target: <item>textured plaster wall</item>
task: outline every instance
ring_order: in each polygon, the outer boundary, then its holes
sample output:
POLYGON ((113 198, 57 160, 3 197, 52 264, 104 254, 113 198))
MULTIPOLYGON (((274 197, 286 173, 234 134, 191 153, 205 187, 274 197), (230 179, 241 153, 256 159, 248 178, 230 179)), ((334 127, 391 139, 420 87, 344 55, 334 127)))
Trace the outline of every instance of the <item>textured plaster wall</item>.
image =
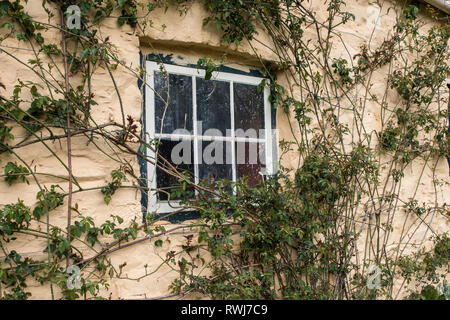
MULTIPOLYGON (((132 30, 129 26, 118 27, 115 19, 108 19, 99 27, 99 34, 103 37, 110 36, 110 41, 116 45, 120 58, 131 68, 140 67, 140 51, 145 54, 152 53, 173 54, 177 63, 195 63, 199 57, 210 56, 217 58, 228 52, 227 65, 246 71, 259 64, 250 44, 244 43, 237 49, 223 44, 214 26, 202 27, 202 20, 206 15, 201 3, 193 3, 186 15, 181 16, 173 7, 164 14, 162 10, 153 12, 151 16, 153 23, 145 32, 132 30)), ((337 50, 347 59, 359 52, 360 45, 370 40, 374 48, 387 37, 387 32, 396 20, 393 11, 387 13, 387 6, 382 9, 369 1, 347 0, 348 10, 355 14, 356 21, 339 28, 339 33, 348 47, 337 50)), ((125 189, 117 191, 108 207, 104 202, 99 190, 74 194, 73 203, 77 203, 79 212, 93 217, 98 224, 109 218, 111 214, 119 215, 128 220, 141 217, 141 194, 131 189, 125 189)), ((163 247, 155 249, 152 243, 146 242, 118 251, 109 256, 115 266, 126 263, 122 270, 124 276, 137 279, 145 274, 145 264, 149 271, 156 270, 167 252, 173 250, 178 251, 185 235, 194 231, 186 230, 170 238, 172 242, 165 241, 163 247)), ((109 183, 111 170, 116 169, 118 164, 106 157, 92 145, 86 145, 86 138, 77 137, 72 140, 72 158, 74 174, 84 189, 109 183)), ((112 298, 139 298, 160 296, 168 293, 168 286, 177 274, 166 266, 162 266, 156 273, 137 281, 125 279, 112 279, 110 289, 103 294, 112 298)), ((97 122, 121 121, 119 102, 107 70, 99 68, 92 81, 93 89, 98 105, 91 110, 97 122)), ((114 73, 124 103, 125 113, 138 120, 142 115, 142 95, 135 76, 128 70, 120 66, 114 73)), ((442 204, 450 201, 448 184, 435 191, 431 181, 435 178, 448 182, 449 170, 446 162, 443 158, 438 164, 436 178, 427 166, 424 171, 417 198, 421 202, 442 204)), ((17 80, 38 80, 33 72, 4 53, 0 53, 0 81, 7 89, 0 88, 2 94, 8 96, 17 80)), ((35 144, 17 151, 26 162, 32 162, 37 171, 67 174, 65 170, 45 147, 35 144)), ((38 187, 30 180, 30 185, 16 183, 12 188, 0 179, 0 206, 22 199, 29 207, 34 204, 38 187)), ((45 242, 25 236, 7 247, 34 258, 45 258, 46 254, 42 252, 45 242)), ((412 194, 423 164, 415 163, 406 169, 401 196, 406 199, 412 194)), ((29 47, 15 40, 8 40, 1 43, 15 56, 25 61, 33 57, 29 47)), ((261 43, 270 43, 269 37, 261 32, 252 44, 265 61, 276 60, 276 55, 261 43)), ((292 133, 285 114, 278 111, 277 124, 280 139, 290 140, 299 131, 294 127, 292 133)), ((380 114, 376 107, 371 108, 370 100, 364 116, 366 126, 374 130, 380 130, 380 114)), ((26 7, 29 13, 34 19, 47 22, 47 15, 41 7, 41 1, 32 0, 26 7)), ((63 206, 50 214, 50 223, 64 227, 66 223, 67 207, 63 206)), ((53 150, 63 161, 67 159, 65 140, 48 143, 53 150)), ((50 298, 50 288, 31 283, 33 298, 50 298)), ((384 93, 386 81, 382 70, 374 74, 374 92, 384 93)), ((67 191, 67 183, 51 177, 40 177, 42 186, 48 187, 52 184, 58 184, 67 191)), ((437 232, 448 231, 450 226, 448 221, 436 219, 432 223, 437 232)), ((326 10, 321 1, 311 1, 308 5, 320 15, 326 15, 326 10)), ((295 153, 290 153, 283 160, 285 165, 295 167, 299 164, 295 153)), ((59 46, 61 37, 58 32, 44 35, 59 46)), ((0 158, 1 169, 9 161, 18 161, 11 156, 4 154, 0 158)), ((139 169, 137 159, 128 157, 138 175, 139 169)), ((282 84, 288 85, 286 75, 281 71, 278 76, 282 84)), ((342 114, 342 119, 352 122, 349 114, 342 114)), ((14 133, 19 140, 21 135, 18 128, 14 133)), ((390 99, 394 101, 399 98, 393 95, 390 99)), ((107 146, 100 141, 100 145, 108 150, 107 146)))

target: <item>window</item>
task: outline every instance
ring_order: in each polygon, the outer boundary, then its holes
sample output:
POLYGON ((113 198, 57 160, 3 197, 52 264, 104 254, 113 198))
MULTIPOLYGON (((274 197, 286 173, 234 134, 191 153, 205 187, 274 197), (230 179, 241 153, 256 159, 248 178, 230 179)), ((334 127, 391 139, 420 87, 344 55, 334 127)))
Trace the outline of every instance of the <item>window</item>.
MULTIPOLYGON (((273 174, 274 170, 273 166, 274 136, 272 128, 272 118, 268 87, 260 85, 264 78, 225 72, 214 72, 210 80, 205 80, 205 70, 147 61, 146 112, 146 126, 148 133, 147 138, 159 140, 158 152, 179 170, 190 172, 197 184, 204 179, 226 179, 233 181, 245 176, 250 185, 254 185, 263 179, 263 175, 273 174)), ((150 189, 148 205, 150 210, 160 212, 170 212, 178 209, 176 199, 169 199, 170 187, 177 184, 177 180, 159 168, 149 165, 147 169, 150 189)), ((149 156, 155 158, 153 151, 149 156)))

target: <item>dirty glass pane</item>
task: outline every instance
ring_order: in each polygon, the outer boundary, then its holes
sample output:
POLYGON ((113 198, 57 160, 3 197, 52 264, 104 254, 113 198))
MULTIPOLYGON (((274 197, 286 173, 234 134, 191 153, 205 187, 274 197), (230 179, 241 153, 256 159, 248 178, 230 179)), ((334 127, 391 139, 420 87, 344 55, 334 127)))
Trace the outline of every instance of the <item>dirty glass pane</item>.
POLYGON ((210 183, 216 180, 227 179, 231 181, 232 179, 232 173, 231 144, 230 142, 216 141, 201 141, 202 158, 202 162, 199 166, 199 177, 200 181, 207 178, 210 183))
POLYGON ((168 77, 159 72, 155 72, 155 79, 154 83, 155 95, 155 121, 156 133, 159 133, 161 129, 161 122, 163 118, 163 128, 162 133, 172 134, 175 129, 185 129, 192 133, 192 114, 193 110, 192 97, 192 77, 181 75, 169 74, 168 77))
POLYGON ((236 142, 236 167, 237 179, 245 177, 250 187, 254 187, 260 182, 262 181, 262 176, 260 173, 264 168, 264 162, 265 157, 264 144, 262 143, 236 142))
MULTIPOLYGON (((194 170, 193 142, 188 140, 173 141, 162 139, 158 150, 160 155, 170 162, 179 172, 189 172, 193 178, 194 170)), ((168 200, 168 195, 166 192, 170 193, 172 187, 179 185, 178 179, 166 173, 157 166, 156 173, 157 187, 162 189, 167 192, 158 191, 158 196, 159 200, 168 200)), ((165 162, 159 159, 159 164, 165 166, 165 162)), ((175 200, 172 196, 170 200, 175 200)))
POLYGON ((259 133, 259 129, 264 128, 264 95, 262 90, 258 94, 257 86, 245 84, 234 83, 234 98, 235 120, 235 128, 244 130, 245 131, 249 129, 255 129, 259 133))
POLYGON ((198 121, 201 121, 202 129, 198 134, 212 136, 226 136, 226 130, 231 128, 230 99, 230 85, 228 82, 220 81, 206 80, 202 78, 196 78, 197 94, 197 117, 198 121), (214 129, 219 130, 216 132, 204 132, 209 129, 214 129))

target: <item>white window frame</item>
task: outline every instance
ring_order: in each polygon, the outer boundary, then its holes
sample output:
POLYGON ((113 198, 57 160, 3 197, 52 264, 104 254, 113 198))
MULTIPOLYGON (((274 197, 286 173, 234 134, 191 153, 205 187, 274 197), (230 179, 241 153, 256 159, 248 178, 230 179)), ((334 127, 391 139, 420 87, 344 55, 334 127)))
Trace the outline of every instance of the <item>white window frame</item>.
MULTIPOLYGON (((236 148, 235 142, 251 142, 264 143, 265 151, 265 170, 267 175, 271 175, 275 173, 274 156, 274 141, 276 141, 276 133, 272 129, 272 120, 271 105, 269 99, 270 92, 269 83, 269 79, 239 74, 215 71, 212 74, 211 80, 230 82, 230 103, 231 125, 231 136, 211 137, 199 135, 197 131, 197 124, 196 77, 204 78, 206 73, 204 69, 198 69, 194 67, 189 67, 146 61, 146 84, 145 89, 146 99, 145 103, 146 113, 146 117, 145 121, 147 130, 146 141, 149 144, 154 138, 189 138, 193 140, 194 148, 194 173, 198 173, 198 143, 199 139, 203 141, 221 140, 231 142, 232 160, 232 177, 233 181, 237 181, 236 148), (154 72, 159 72, 164 71, 170 74, 175 74, 188 76, 192 76, 193 123, 193 135, 185 135, 161 134, 156 132, 155 113, 154 72), (238 83, 258 86, 265 79, 264 94, 264 127, 265 135, 263 139, 259 138, 235 137, 235 131, 234 106, 234 89, 233 84, 238 83)), ((147 210, 150 213, 168 213, 173 212, 182 208, 178 201, 174 200, 166 201, 158 201, 157 194, 156 165, 147 164, 148 205, 147 210)), ((157 160, 155 152, 147 147, 147 157, 157 160)), ((195 183, 199 184, 199 177, 195 175, 195 183)))

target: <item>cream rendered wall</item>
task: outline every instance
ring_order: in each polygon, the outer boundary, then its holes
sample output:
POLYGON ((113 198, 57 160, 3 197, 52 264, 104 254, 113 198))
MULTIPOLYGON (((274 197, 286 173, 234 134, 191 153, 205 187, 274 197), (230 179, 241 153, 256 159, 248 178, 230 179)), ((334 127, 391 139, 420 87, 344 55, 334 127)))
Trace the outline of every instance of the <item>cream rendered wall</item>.
MULTIPOLYGON (((202 27, 202 21, 206 14, 200 2, 194 2, 187 14, 182 16, 172 7, 164 14, 162 10, 157 10, 150 15, 153 24, 143 32, 134 30, 128 26, 118 27, 115 19, 106 19, 99 28, 99 34, 103 37, 110 36, 110 41, 116 45, 119 55, 128 66, 135 68, 140 66, 140 53, 172 53, 182 55, 193 64, 199 57, 210 56, 217 58, 224 53, 228 53, 230 66, 246 70, 250 67, 258 66, 258 60, 249 44, 244 42, 237 48, 222 43, 214 25, 202 27)), ((339 27, 339 31, 347 46, 334 51, 347 58, 359 52, 360 46, 370 40, 374 49, 387 37, 387 33, 395 22, 394 11, 387 12, 387 7, 393 4, 386 1, 382 9, 373 2, 361 0, 347 0, 347 7, 356 17, 355 21, 339 27)), ((149 271, 157 268, 169 250, 177 251, 184 239, 182 235, 193 234, 189 229, 170 236, 171 242, 164 242, 163 248, 157 248, 148 241, 110 254, 111 263, 118 266, 126 262, 122 273, 128 277, 137 278, 145 274, 144 265, 148 265, 149 271)), ((74 194, 73 203, 77 203, 81 214, 91 215, 99 223, 109 218, 112 213, 129 220, 135 217, 141 218, 140 192, 124 189, 117 192, 107 207, 99 191, 74 194)), ((84 189, 105 184, 110 180, 110 171, 117 168, 117 164, 103 155, 93 146, 86 146, 85 138, 77 137, 72 140, 72 159, 74 174, 84 189)), ((122 279, 112 279, 110 288, 102 296, 118 299, 150 298, 167 294, 169 285, 177 274, 163 265, 155 274, 137 281, 122 279)), ((94 107, 92 111, 98 122, 121 121, 120 108, 113 84, 106 70, 98 69, 92 81, 95 98, 99 105, 94 107)), ((135 76, 128 70, 120 66, 114 73, 124 103, 125 114, 137 119, 141 117, 142 95, 135 76)), ((8 90, 0 89, 1 93, 8 96, 17 80, 36 80, 36 76, 29 69, 0 52, 0 80, 8 90)), ((38 171, 67 174, 65 170, 44 147, 36 144, 19 150, 20 156, 28 162, 32 162, 38 171)), ((16 184, 10 187, 0 179, 0 206, 22 199, 29 206, 33 206, 38 189, 36 185, 16 184)), ((432 183, 433 176, 430 170, 425 169, 417 199, 421 202, 442 204, 449 201, 449 188, 446 184, 435 192, 432 183)), ((42 251, 45 242, 25 236, 7 247, 32 258, 47 257, 42 251)), ((414 190, 410 188, 418 178, 419 163, 415 163, 406 169, 406 176, 402 188, 402 198, 408 198, 414 190)), ((278 109, 277 118, 277 127, 280 139, 291 140, 292 136, 285 113, 278 109)), ((15 40, 6 40, 1 45, 21 48, 8 50, 24 61, 33 55, 24 44, 15 40)), ((47 21, 47 15, 41 7, 41 1, 32 0, 25 6, 31 16, 40 21, 47 21)), ((376 130, 380 129, 379 110, 368 108, 365 120, 367 126, 376 130)), ((50 222, 65 228, 67 209, 65 205, 50 214, 50 222)), ((265 61, 276 61, 276 55, 258 41, 253 41, 252 46, 265 61)), ((37 283, 31 283, 32 298, 49 299, 50 295, 49 287, 40 287, 37 283)), ((382 70, 374 75, 374 91, 382 94, 386 82, 382 70)), ((63 160, 67 159, 65 139, 51 144, 54 152, 63 160)), ((438 164, 437 174, 439 179, 449 182, 449 168, 443 158, 438 164)), ((322 17, 327 13, 322 1, 308 1, 307 5, 322 17)), ((434 220, 433 225, 438 232, 450 231, 449 221, 434 220)), ((67 183, 43 176, 41 182, 44 187, 57 183, 67 191, 67 183)), ((296 167, 298 163, 295 153, 289 153, 283 163, 287 166, 296 167)), ((0 157, 0 167, 16 159, 3 153, 0 157)), ((57 31, 46 36, 59 46, 61 37, 57 31)), ((256 38, 263 43, 271 43, 268 36, 261 32, 256 38)), ((282 84, 288 85, 286 75, 281 71, 278 76, 282 84)), ((134 165, 135 173, 140 172, 136 158, 127 157, 134 165)), ((16 130, 15 135, 20 136, 20 131, 16 130)), ((393 101, 399 97, 391 96, 393 101)))

